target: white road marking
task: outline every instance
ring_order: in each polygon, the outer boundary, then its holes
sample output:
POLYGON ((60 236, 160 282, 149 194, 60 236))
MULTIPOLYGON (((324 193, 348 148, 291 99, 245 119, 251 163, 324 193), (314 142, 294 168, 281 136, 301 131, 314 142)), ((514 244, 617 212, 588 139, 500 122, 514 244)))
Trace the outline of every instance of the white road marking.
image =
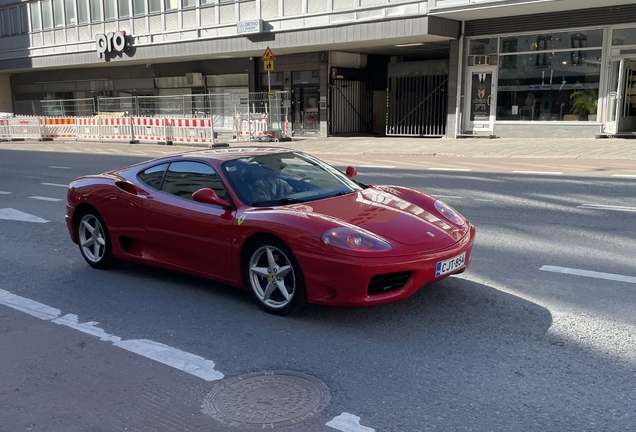
POLYGON ((71 169, 71 167, 59 166, 50 166, 50 168, 59 169, 71 169))
POLYGON ((104 341, 110 341, 116 346, 142 356, 183 371, 208 381, 220 380, 225 376, 214 369, 215 363, 193 354, 182 351, 164 344, 145 339, 133 340, 126 340, 122 341, 119 337, 108 334, 102 329, 96 326, 96 322, 79 323, 76 315, 68 314, 64 316, 53 320, 54 323, 64 325, 99 338, 104 341))
POLYGON ((585 209, 602 210, 621 211, 626 212, 636 212, 636 207, 613 206, 607 205, 586 204, 582 204, 582 205, 576 207, 579 208, 585 209))
POLYGON ((0 219, 7 220, 11 220, 28 222, 41 223, 45 223, 49 222, 49 221, 33 215, 26 213, 20 211, 12 208, 4 208, 0 210, 0 219))
POLYGON ((538 270, 574 275, 593 278, 623 282, 629 283, 636 284, 636 277, 615 274, 584 270, 569 268, 554 266, 544 265, 538 270))
POLYGON ((22 297, 13 294, 7 291, 0 289, 0 303, 12 308, 43 320, 51 320, 56 318, 60 315, 61 311, 38 302, 22 297))
POLYGON ((432 195, 436 198, 451 198, 458 199, 462 199, 465 197, 459 196, 452 196, 436 195, 432 195))
POLYGON ((483 199, 475 198, 475 202, 476 201, 491 202, 495 200, 487 199, 483 199))
POLYGON ((636 175, 626 174, 613 174, 610 176, 614 177, 631 178, 636 178, 636 175))
POLYGON ((61 311, 30 299, 15 295, 7 291, 0 289, 0 303, 11 308, 44 320, 69 327, 79 331, 112 343, 118 347, 198 377, 208 381, 220 380, 225 377, 222 373, 215 370, 215 365, 213 361, 207 360, 202 357, 147 339, 122 340, 117 336, 109 334, 102 329, 96 326, 96 322, 79 323, 77 315, 69 314, 60 317, 61 311))
POLYGON ((429 167, 428 170, 445 171, 451 171, 468 172, 472 171, 472 169, 464 168, 453 168, 433 167, 429 167))
POLYGON ((359 165, 360 168, 396 168, 396 166, 392 166, 376 165, 359 165))
POLYGON ((360 425, 360 417, 345 412, 326 423, 326 426, 339 430, 343 432, 375 432, 375 429, 360 425))
POLYGON ((69 185, 68 184, 64 185, 66 184, 47 183, 40 183, 43 185, 54 186, 59 187, 68 188, 69 185))
POLYGON ((563 172, 559 172, 539 171, 512 171, 513 173, 520 174, 528 174, 547 175, 559 175, 563 174, 563 172))
POLYGON ((12 194, 12 192, 2 191, 0 191, 0 195, 5 195, 12 194))
POLYGON ((62 201, 62 199, 48 197, 38 196, 34 196, 30 197, 30 198, 38 200, 55 202, 58 201, 62 201))

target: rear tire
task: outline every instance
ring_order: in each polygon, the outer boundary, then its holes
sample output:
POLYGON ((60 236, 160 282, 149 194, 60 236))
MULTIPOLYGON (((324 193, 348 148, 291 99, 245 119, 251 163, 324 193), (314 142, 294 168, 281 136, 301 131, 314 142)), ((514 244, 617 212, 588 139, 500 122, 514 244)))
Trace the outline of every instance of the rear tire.
POLYGON ((110 237, 105 223, 97 211, 93 210, 89 210, 80 216, 77 227, 77 237, 81 254, 88 264, 95 268, 103 269, 112 266, 115 261, 112 255, 110 237))
POLYGON ((270 238, 252 245, 244 256, 243 269, 245 282, 256 302, 266 312, 281 316, 291 314, 301 308, 306 302, 306 289, 303 274, 290 248, 283 242, 275 238, 270 238))

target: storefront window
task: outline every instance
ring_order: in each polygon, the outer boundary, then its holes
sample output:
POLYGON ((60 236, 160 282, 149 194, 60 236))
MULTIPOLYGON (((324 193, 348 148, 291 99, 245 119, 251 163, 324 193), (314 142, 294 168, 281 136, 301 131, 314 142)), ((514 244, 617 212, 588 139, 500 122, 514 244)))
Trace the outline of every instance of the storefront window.
POLYGON ((636 45, 636 28, 628 28, 626 29, 617 29, 613 31, 612 36, 612 45, 636 45))
POLYGON ((602 54, 600 49, 586 49, 556 52, 543 52, 500 56, 497 95, 497 120, 542 121, 559 121, 592 120, 588 116, 596 116, 602 54))
MULTIPOLYGON (((283 90, 283 72, 270 72, 269 77, 272 90, 283 90)), ((260 77, 261 85, 261 91, 268 91, 268 73, 261 73, 260 77)))
POLYGON ((497 53, 498 39, 496 38, 492 38, 488 39, 480 39, 470 40, 469 49, 469 55, 480 55, 495 54, 497 53))
POLYGON ((557 50, 577 48, 584 48, 601 47, 603 40, 603 29, 590 30, 574 32, 552 33, 547 33, 509 37, 501 38, 501 53, 531 52, 536 51, 557 50))

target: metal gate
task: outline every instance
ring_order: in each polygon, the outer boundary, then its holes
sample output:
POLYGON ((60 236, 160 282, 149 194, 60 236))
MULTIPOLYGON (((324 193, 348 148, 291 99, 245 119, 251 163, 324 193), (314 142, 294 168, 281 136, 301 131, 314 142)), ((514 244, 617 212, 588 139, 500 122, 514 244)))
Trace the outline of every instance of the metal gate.
POLYGON ((352 81, 335 79, 330 87, 330 98, 331 102, 330 119, 330 134, 357 133, 371 133, 373 130, 373 115, 372 92, 366 90, 366 83, 361 81, 352 81))
POLYGON ((397 136, 443 136, 446 132, 448 96, 448 75, 422 75, 418 76, 401 76, 389 78, 389 95, 386 134, 397 136))

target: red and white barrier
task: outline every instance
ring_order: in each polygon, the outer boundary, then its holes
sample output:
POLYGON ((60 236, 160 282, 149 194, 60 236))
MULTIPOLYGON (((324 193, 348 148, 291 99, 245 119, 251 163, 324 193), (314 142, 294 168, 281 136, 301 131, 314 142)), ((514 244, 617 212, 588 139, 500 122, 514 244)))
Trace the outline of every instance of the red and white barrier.
POLYGON ((172 131, 172 139, 173 143, 214 143, 212 128, 210 119, 172 119, 170 123, 172 131))
POLYGON ((43 122, 41 118, 37 117, 28 117, 26 118, 18 117, 9 119, 10 134, 12 139, 36 139, 41 140, 45 138, 43 134, 42 124, 43 122))
POLYGON ((11 134, 10 130, 9 121, 8 119, 0 119, 0 140, 10 140, 11 138, 11 134))
POLYGON ((130 118, 120 117, 114 118, 100 118, 100 138, 102 141, 107 140, 133 140, 132 135, 133 131, 131 126, 131 122, 130 118))
POLYGON ((75 122, 75 118, 45 118, 42 133, 45 138, 71 138, 75 139, 77 135, 77 131, 75 122))
POLYGON ((268 120, 266 116, 259 118, 244 118, 236 117, 235 120, 234 134, 236 137, 237 141, 249 141, 256 140, 271 139, 271 134, 268 127, 268 120))
POLYGON ((101 118, 76 118, 77 136, 76 134, 78 140, 101 140, 100 128, 101 118))
POLYGON ((160 142, 167 143, 172 142, 172 128, 171 121, 164 118, 147 118, 135 118, 133 123, 135 139, 141 141, 160 142))

